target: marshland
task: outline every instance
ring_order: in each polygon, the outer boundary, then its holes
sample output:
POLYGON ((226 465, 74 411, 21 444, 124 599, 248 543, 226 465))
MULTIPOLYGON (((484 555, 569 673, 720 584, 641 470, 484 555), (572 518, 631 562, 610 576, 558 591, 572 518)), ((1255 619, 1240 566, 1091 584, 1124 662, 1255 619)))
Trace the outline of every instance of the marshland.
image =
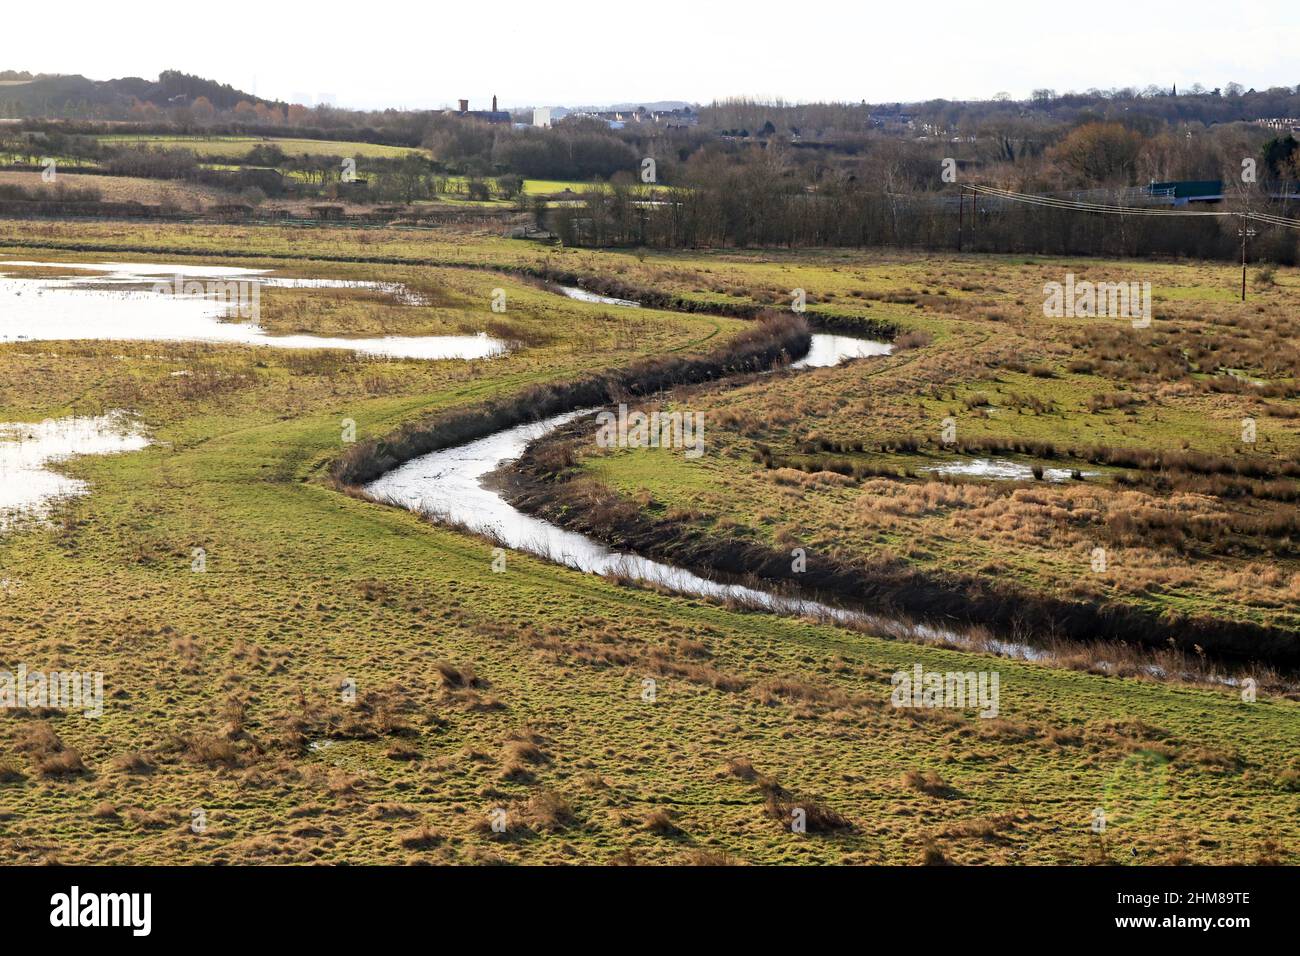
POLYGON ((0 844, 20 862, 1015 863, 1296 862, 1300 711, 1294 688, 1300 570, 1292 545, 1300 429, 1295 374, 1294 268, 1274 269, 1239 303, 1230 264, 864 250, 596 250, 505 240, 490 230, 0 221, 0 259, 5 283, 60 284, 126 262, 161 270, 259 270, 261 334, 342 340, 482 336, 507 346, 490 354, 438 358, 192 337, 29 338, 0 342, 0 422, 11 428, 127 415, 137 446, 43 464, 76 486, 0 536, 2 666, 104 673, 104 714, 13 710, 0 721, 0 844), (673 448, 600 447, 586 415, 529 444, 488 482, 495 500, 612 550, 664 563, 726 587, 710 595, 623 573, 588 574, 440 509, 400 508, 369 485, 410 471, 433 485, 460 448, 550 417, 622 403, 644 410, 703 412, 705 453, 696 460, 673 448), (1041 287, 1066 275, 1153 283, 1154 323, 1143 331, 1109 318, 1045 318, 1041 287), (999 712, 891 707, 891 676, 919 665, 927 672, 998 672, 999 712), (734 588, 873 613, 868 621, 765 607, 734 588), (820 334, 890 343, 796 368, 820 334), (808 833, 791 833, 791 809, 805 809, 808 833))

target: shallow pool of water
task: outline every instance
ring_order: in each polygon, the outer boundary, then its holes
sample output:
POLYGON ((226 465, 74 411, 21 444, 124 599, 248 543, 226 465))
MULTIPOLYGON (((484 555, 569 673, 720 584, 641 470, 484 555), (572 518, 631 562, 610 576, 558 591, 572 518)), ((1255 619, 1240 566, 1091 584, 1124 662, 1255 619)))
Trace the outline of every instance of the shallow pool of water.
POLYGON ((57 500, 86 493, 86 482, 58 473, 49 466, 78 455, 99 455, 138 450, 149 444, 145 434, 124 414, 119 412, 101 416, 51 419, 36 423, 0 423, 0 531, 10 527, 22 518, 44 518, 57 500))
POLYGON ((225 266, 124 263, 49 263, 0 261, 0 269, 27 266, 66 269, 69 275, 25 277, 0 273, 0 342, 82 340, 194 341, 301 349, 343 349, 380 357, 426 359, 483 359, 505 353, 507 344, 486 334, 464 335, 359 337, 316 336, 307 334, 273 335, 248 318, 247 298, 240 302, 211 288, 200 288, 206 283, 241 283, 262 288, 362 288, 379 290, 411 305, 420 300, 401 284, 339 280, 268 277, 262 270, 225 266))
MULTIPOLYGON (((962 476, 993 480, 1020 481, 1035 480, 1032 466, 1004 459, 991 459, 981 458, 950 463, 926 468, 921 470, 941 475, 962 476)), ((1043 480, 1050 482, 1063 482, 1072 479, 1073 469, 1043 468, 1043 480)), ((1093 477, 1100 473, 1093 471, 1081 471, 1082 477, 1093 477)))

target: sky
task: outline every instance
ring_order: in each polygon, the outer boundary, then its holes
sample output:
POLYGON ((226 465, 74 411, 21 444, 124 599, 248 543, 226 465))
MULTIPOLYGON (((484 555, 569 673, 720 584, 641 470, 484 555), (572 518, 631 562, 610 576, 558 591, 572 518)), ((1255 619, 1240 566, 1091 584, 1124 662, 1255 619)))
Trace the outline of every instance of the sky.
POLYGON ((1232 81, 1259 89, 1300 84, 1300 5, 1291 0, 1182 0, 1095 0, 1067 7, 1044 0, 914 0, 910 2, 803 0, 795 3, 641 0, 501 0, 484 6, 422 2, 280 4, 239 0, 203 5, 147 0, 108 3, 71 0, 57 5, 9 2, 0 27, 0 69, 82 74, 95 79, 156 75, 170 68, 224 82, 267 98, 357 108, 438 108, 469 97, 472 108, 487 108, 496 93, 502 108, 682 100, 701 104, 736 95, 790 101, 878 102, 989 98, 1001 92, 1026 99, 1034 89, 1077 90, 1133 86, 1221 87, 1232 81))

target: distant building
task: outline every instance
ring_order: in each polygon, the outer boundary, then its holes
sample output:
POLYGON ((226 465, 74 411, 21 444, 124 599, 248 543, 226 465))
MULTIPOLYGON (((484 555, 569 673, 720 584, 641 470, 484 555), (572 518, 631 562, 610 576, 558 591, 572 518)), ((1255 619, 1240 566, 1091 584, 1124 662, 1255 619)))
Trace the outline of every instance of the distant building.
POLYGON ((491 123, 498 123, 509 124, 512 120, 510 113, 506 111, 498 111, 497 106, 497 98, 494 94, 492 101, 492 110, 469 110, 469 99, 460 99, 458 103, 459 107, 455 114, 462 117, 484 121, 491 123))
POLYGON ((915 128, 915 115, 903 110, 901 104, 882 105, 868 114, 868 123, 873 127, 879 129, 890 129, 915 128))
POLYGON ((1147 188, 1147 192, 1156 199, 1174 206, 1183 206, 1193 202, 1217 202, 1223 200, 1223 184, 1221 180, 1209 181, 1185 181, 1151 182, 1147 188))
POLYGON ((1293 134, 1300 133, 1300 119, 1287 117, 1289 118, 1261 118, 1251 121, 1256 125, 1277 131, 1288 132, 1293 134))
POLYGON ((533 126, 547 128, 551 127, 551 112, 550 108, 535 108, 533 112, 533 126))
POLYGON ((584 112, 569 114, 603 121, 612 129, 622 129, 628 126, 641 124, 661 126, 667 128, 686 128, 698 125, 699 116, 690 106, 670 110, 650 111, 643 107, 628 111, 606 111, 584 112))

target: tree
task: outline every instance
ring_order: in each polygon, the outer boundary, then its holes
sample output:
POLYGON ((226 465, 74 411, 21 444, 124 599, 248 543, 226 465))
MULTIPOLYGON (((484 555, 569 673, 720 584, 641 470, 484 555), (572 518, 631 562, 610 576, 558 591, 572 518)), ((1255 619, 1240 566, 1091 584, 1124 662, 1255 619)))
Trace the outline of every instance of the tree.
POLYGON ((410 203, 427 193, 426 175, 429 171, 426 167, 425 163, 417 154, 407 154, 400 163, 395 175, 397 187, 403 201, 410 203))
POLYGON ((246 156, 245 161, 247 165, 259 167, 278 167, 285 162, 286 157, 282 149, 274 143, 259 143, 251 148, 246 156))
POLYGON ((522 193, 524 182, 523 177, 516 174, 508 174, 497 178, 496 183, 497 192, 505 199, 512 199, 518 196, 522 193))
POLYGON ((1118 123, 1089 123, 1075 129, 1050 151, 1050 157, 1063 167, 1073 171, 1087 182, 1102 183, 1130 177, 1143 144, 1142 136, 1118 123))
POLYGON ((1296 161, 1300 160, 1300 156, 1297 152, 1300 147, 1300 143, 1289 133, 1286 137, 1276 137, 1268 141, 1262 149, 1262 157, 1265 168, 1275 177, 1285 177, 1291 175, 1296 161))
POLYGON ((195 120, 201 124, 205 124, 209 122, 214 118, 216 111, 211 102, 204 96, 200 96, 195 99, 191 105, 191 112, 195 120))

